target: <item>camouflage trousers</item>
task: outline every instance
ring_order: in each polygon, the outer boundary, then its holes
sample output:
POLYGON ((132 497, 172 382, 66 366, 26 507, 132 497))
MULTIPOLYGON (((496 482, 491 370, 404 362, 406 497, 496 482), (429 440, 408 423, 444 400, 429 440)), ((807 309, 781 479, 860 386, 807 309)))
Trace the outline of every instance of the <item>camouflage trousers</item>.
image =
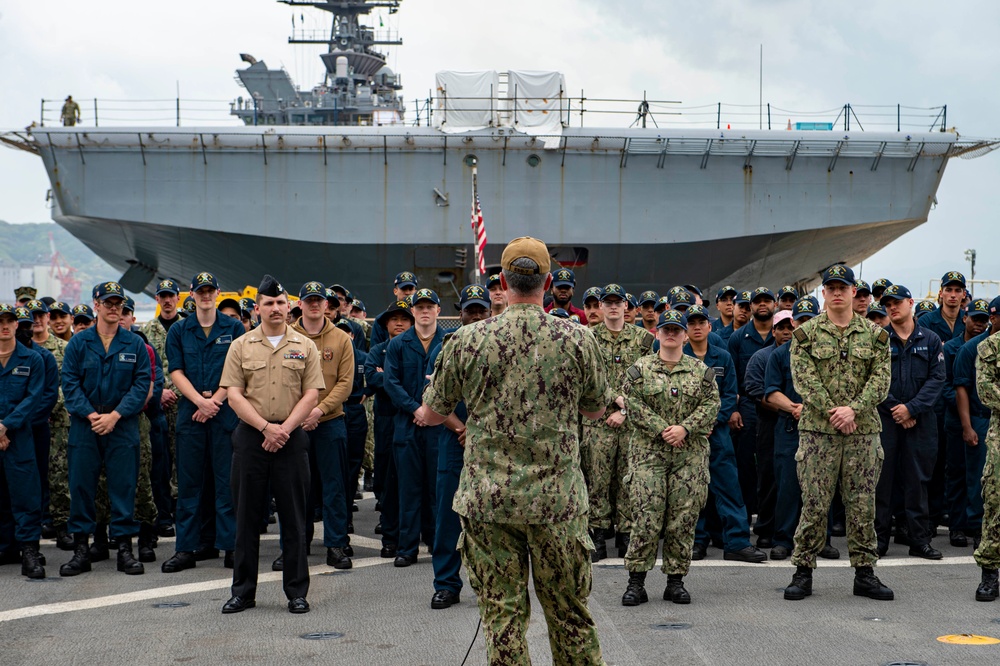
POLYGON ((587 519, 584 515, 565 522, 542 524, 513 524, 481 522, 461 516, 463 531, 458 543, 471 585, 476 594, 486 640, 488 662, 493 666, 522 665, 531 663, 526 639, 530 610, 528 590, 529 564, 535 585, 535 589, 547 622, 553 665, 604 664, 596 628, 587 605, 592 583, 590 555, 593 545, 587 533, 587 519))
POLYGON ((698 518, 707 501, 709 479, 709 449, 705 447, 689 447, 686 443, 677 449, 662 442, 662 448, 632 446, 631 504, 634 514, 630 544, 624 560, 627 571, 646 572, 654 567, 661 532, 663 536, 663 558, 662 571, 667 574, 688 574, 698 518))
POLYGON ((981 568, 1000 569, 1000 419, 993 417, 985 442, 981 441, 980 446, 987 445, 986 461, 983 469, 982 484, 982 494, 984 510, 982 523, 981 542, 974 554, 977 563, 981 568))
POLYGON ((53 526, 65 526, 68 521, 70 512, 70 500, 68 470, 68 458, 67 451, 69 431, 68 425, 53 425, 51 429, 52 434, 49 464, 50 510, 53 526))
MULTIPOLYGON (((139 423, 140 445, 139 443, 140 459, 137 490, 135 499, 134 518, 139 522, 155 526, 158 513, 152 495, 150 479, 150 471, 152 458, 150 436, 151 423, 145 414, 139 414, 139 423)), ((110 522, 110 504, 107 489, 105 473, 100 476, 95 500, 96 522, 106 524, 110 522)))
POLYGON ((817 555, 826 544, 828 514, 833 496, 839 481, 846 514, 848 548, 852 567, 874 566, 878 558, 875 525, 875 490, 882 466, 883 452, 878 434, 864 435, 829 434, 800 430, 799 446, 795 456, 797 476, 801 488, 802 504, 800 519, 794 537, 794 550, 791 560, 792 565, 815 568, 817 555))
POLYGON ((589 529, 607 529, 617 525, 620 532, 631 532, 631 512, 629 508, 629 486, 624 481, 628 474, 630 441, 634 430, 626 425, 616 429, 602 423, 585 428, 589 459, 588 492, 590 502, 589 515, 589 529))
POLYGON ((374 399, 366 399, 364 403, 368 424, 368 429, 365 444, 364 455, 362 461, 362 469, 367 472, 373 473, 374 469, 374 415, 373 411, 374 399))

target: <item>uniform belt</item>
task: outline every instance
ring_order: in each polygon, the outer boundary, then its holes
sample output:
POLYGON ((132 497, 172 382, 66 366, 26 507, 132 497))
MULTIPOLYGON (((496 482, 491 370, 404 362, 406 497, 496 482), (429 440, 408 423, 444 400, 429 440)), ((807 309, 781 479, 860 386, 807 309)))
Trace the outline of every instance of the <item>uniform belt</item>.
POLYGON ((357 405, 361 404, 363 397, 350 397, 343 403, 346 405, 357 405))
POLYGON ((100 405, 96 405, 94 408, 98 414, 109 414, 115 410, 117 406, 100 405))

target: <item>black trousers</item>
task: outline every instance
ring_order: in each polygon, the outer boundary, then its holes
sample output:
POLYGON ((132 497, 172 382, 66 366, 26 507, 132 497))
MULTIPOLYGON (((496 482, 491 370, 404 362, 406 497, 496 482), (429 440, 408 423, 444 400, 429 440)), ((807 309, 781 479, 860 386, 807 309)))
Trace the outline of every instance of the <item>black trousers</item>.
POLYGON ((881 442, 884 452, 883 466, 876 489, 876 514, 875 525, 879 544, 886 545, 889 541, 891 520, 894 510, 894 490, 898 488, 901 497, 911 545, 918 546, 930 543, 932 533, 930 522, 928 496, 928 485, 933 473, 938 454, 937 425, 934 412, 918 415, 916 425, 910 429, 905 429, 895 423, 892 418, 880 413, 883 428, 881 442))
POLYGON ((272 454, 262 448, 264 435, 241 421, 233 433, 233 456, 231 480, 236 521, 236 535, 232 595, 255 600, 257 582, 261 523, 266 519, 270 500, 268 489, 273 491, 282 530, 284 568, 283 573, 283 589, 288 599, 306 596, 309 588, 306 535, 308 497, 310 491, 309 438, 301 428, 295 430, 283 448, 272 454))
POLYGON ((754 533, 762 537, 773 538, 775 527, 775 509, 777 497, 777 486, 775 476, 774 456, 775 442, 775 428, 777 424, 777 414, 757 404, 756 447, 757 479, 757 521, 753 529, 754 533))

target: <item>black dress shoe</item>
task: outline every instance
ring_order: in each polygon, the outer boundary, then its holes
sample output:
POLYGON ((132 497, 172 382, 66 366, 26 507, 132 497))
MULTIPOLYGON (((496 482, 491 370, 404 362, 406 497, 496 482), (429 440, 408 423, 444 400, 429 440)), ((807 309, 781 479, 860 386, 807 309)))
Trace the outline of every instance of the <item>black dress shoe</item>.
POLYGON ((283 571, 283 555, 280 555, 272 562, 271 567, 272 571, 283 571))
POLYGON ((224 558, 224 568, 234 569, 234 551, 230 550, 226 550, 224 558))
POLYGON ((378 535, 380 535, 383 533, 381 523, 378 523, 374 529, 374 533, 378 535))
POLYGON ((770 556, 770 560, 785 560, 790 556, 790 552, 788 548, 780 545, 776 545, 771 549, 770 556))
MULTIPOLYGON (((767 555, 759 549, 752 546, 749 546, 741 550, 724 553, 724 560, 738 561, 750 563, 759 563, 763 562, 767 559, 767 555)), ((758 539, 758 544, 760 543, 760 539, 758 539)))
POLYGON ((415 564, 417 560, 417 555, 410 556, 400 555, 396 555, 394 562, 394 567, 401 568, 410 566, 411 564, 415 564))
POLYGON ((349 544, 348 544, 344 546, 343 550, 345 555, 349 557, 353 557, 354 556, 354 552, 353 547, 349 544))
POLYGON ((161 571, 164 573, 174 573, 189 569, 196 567, 196 561, 192 552, 178 551, 161 565, 161 571))
POLYGON ((431 609, 445 609, 461 602, 459 594, 446 590, 439 590, 434 593, 431 602, 431 609))
POLYGON ((938 550, 934 548, 929 544, 909 547, 909 555, 931 560, 939 560, 943 558, 943 554, 938 550))
POLYGON ((288 601, 288 612, 295 614, 302 614, 310 612, 310 606, 304 597, 298 597, 288 601))
POLYGON ((219 549, 206 547, 202 547, 192 553, 196 561, 203 561, 211 559, 217 559, 220 554, 219 549))
POLYGON ((352 562, 349 556, 347 556, 342 548, 328 548, 326 561, 327 565, 339 570, 352 569, 352 562))
POLYGON ((388 559, 395 558, 397 553, 397 546, 393 544, 389 544, 382 547, 380 551, 380 557, 384 559, 388 559))
POLYGON ((840 537, 846 536, 846 527, 844 523, 840 522, 836 522, 830 526, 830 530, 831 536, 840 537))
POLYGON ((256 604, 254 599, 244 599, 238 596, 232 596, 224 605, 221 612, 224 614, 229 614, 241 612, 247 609, 254 608, 256 604))
POLYGON ((168 523, 166 524, 161 524, 156 527, 156 532, 159 537, 172 537, 176 535, 175 529, 173 525, 168 523))
POLYGON ((703 560, 707 555, 707 545, 695 542, 692 548, 692 553, 691 560, 696 561, 703 560))
POLYGON ((766 536, 759 536, 756 543, 756 547, 759 549, 769 549, 773 547, 773 538, 766 536))
POLYGON ((965 533, 959 530, 949 532, 949 538, 950 544, 954 547, 964 548, 968 546, 968 539, 965 533))

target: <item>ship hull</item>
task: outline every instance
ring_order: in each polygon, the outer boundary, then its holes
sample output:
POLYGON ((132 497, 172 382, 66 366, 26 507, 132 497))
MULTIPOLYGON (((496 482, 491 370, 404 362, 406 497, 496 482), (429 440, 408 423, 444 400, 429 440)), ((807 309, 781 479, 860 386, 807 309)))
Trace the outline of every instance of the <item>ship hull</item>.
POLYGON ((388 285, 397 271, 412 270, 446 297, 472 278, 472 232, 469 222, 474 168, 488 234, 487 265, 495 268, 505 241, 522 234, 547 241, 557 262, 576 268, 581 287, 618 280, 631 290, 664 289, 680 281, 711 289, 728 282, 743 287, 814 284, 820 271, 834 262, 857 263, 926 220, 955 136, 941 133, 906 137, 896 134, 808 132, 678 132, 643 130, 566 130, 564 136, 549 141, 492 130, 451 137, 431 129, 307 128, 68 130, 35 131, 57 202, 54 219, 126 275, 135 290, 147 289, 154 278, 169 276, 183 281, 200 270, 215 270, 229 290, 256 283, 264 272, 272 272, 292 288, 311 278, 344 283, 370 301, 388 298, 388 285))

